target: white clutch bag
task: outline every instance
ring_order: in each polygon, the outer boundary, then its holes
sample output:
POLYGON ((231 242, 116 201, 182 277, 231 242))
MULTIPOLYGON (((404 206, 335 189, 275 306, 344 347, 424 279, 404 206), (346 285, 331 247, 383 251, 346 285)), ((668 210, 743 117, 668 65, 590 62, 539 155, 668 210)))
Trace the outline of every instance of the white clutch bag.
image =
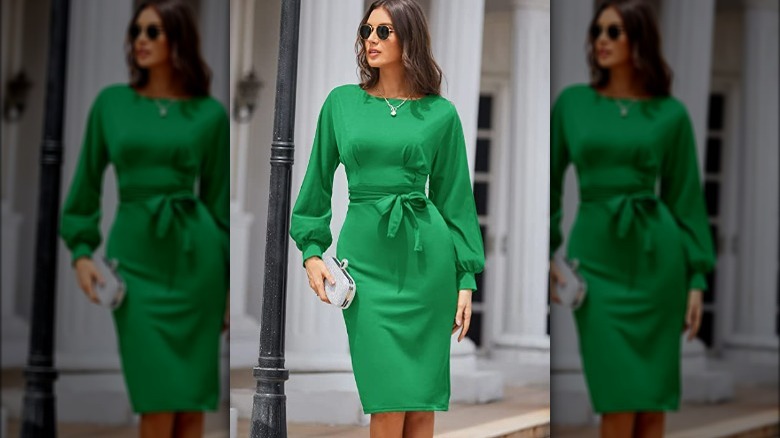
POLYGON ((558 253, 554 258, 555 263, 564 278, 565 284, 555 283, 555 290, 563 305, 574 310, 578 309, 584 301, 587 294, 587 284, 577 270, 579 264, 578 260, 570 261, 558 253))
POLYGON ((93 259, 95 265, 99 271, 104 281, 102 286, 98 283, 94 284, 94 289, 99 299, 101 305, 105 306, 112 310, 117 309, 123 302, 125 295, 126 287, 124 282, 118 273, 118 260, 109 260, 104 257, 97 257, 93 259))
POLYGON ((323 256, 323 261, 336 283, 331 285, 329 281, 325 280, 325 292, 331 304, 342 309, 347 309, 353 300, 356 292, 356 286, 354 281, 347 271, 348 261, 344 258, 340 263, 335 257, 329 256, 323 256))

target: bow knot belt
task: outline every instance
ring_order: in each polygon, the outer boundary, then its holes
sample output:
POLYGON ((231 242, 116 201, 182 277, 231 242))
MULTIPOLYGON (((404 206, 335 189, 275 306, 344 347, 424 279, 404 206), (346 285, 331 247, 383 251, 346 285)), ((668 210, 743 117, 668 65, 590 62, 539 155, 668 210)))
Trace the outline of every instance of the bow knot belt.
POLYGON ((150 193, 143 191, 122 191, 121 196, 121 202, 141 202, 152 212, 152 216, 155 222, 155 235, 159 238, 163 238, 168 235, 173 228, 177 227, 182 237, 182 244, 185 252, 191 251, 192 247, 190 234, 186 226, 186 217, 196 206, 200 199, 190 190, 182 190, 177 192, 167 193, 150 193))
POLYGON ((652 190, 645 190, 632 193, 602 193, 585 191, 581 193, 581 202, 600 202, 605 203, 617 224, 617 234, 621 239, 626 237, 633 224, 642 238, 644 252, 651 252, 653 248, 651 231, 648 227, 650 219, 660 201, 652 190))
POLYGON ((429 200, 422 191, 414 191, 398 194, 390 193, 359 191, 354 190, 350 192, 350 201, 358 203, 372 202, 374 206, 379 212, 381 216, 389 216, 387 235, 388 238, 394 238, 399 230, 402 220, 406 219, 412 227, 414 232, 414 251, 418 252, 422 252, 422 245, 420 239, 420 232, 417 220, 417 214, 426 210, 429 200))

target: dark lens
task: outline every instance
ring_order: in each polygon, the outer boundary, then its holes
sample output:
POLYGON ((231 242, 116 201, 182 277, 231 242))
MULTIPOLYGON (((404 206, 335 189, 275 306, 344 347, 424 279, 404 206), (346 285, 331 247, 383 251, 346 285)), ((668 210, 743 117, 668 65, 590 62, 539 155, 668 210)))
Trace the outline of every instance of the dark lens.
POLYGON ((372 33, 372 29, 370 25, 366 24, 360 26, 359 32, 362 39, 368 39, 372 33))
POLYGON ((618 26, 614 25, 610 25, 607 29, 607 33, 609 38, 614 41, 618 39, 619 38, 621 34, 621 30, 618 26))
POLYGON ((595 40, 596 39, 600 36, 602 32, 602 28, 598 25, 595 25, 591 27, 590 32, 591 38, 595 40))
POLYGON ((130 27, 129 34, 132 40, 133 40, 137 39, 141 32, 141 28, 137 25, 134 25, 130 27))
POLYGON ((385 40, 389 37, 390 33, 390 30, 388 26, 384 25, 380 25, 377 29, 377 35, 381 40, 385 40))
POLYGON ((160 34, 160 28, 156 26, 149 26, 146 31, 148 38, 153 41, 157 39, 157 38, 160 34))

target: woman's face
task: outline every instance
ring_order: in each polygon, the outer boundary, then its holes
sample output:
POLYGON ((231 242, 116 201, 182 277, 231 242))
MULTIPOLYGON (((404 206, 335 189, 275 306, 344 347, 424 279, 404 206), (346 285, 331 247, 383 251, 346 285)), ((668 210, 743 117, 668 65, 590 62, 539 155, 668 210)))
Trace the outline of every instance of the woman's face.
POLYGON ((364 41, 367 59, 368 64, 372 67, 379 68, 401 62, 402 58, 402 49, 396 34, 393 30, 392 20, 389 14, 384 7, 380 7, 373 10, 368 18, 367 22, 373 29, 370 36, 364 41), (387 25, 391 30, 387 39, 381 40, 378 35, 377 28, 381 25, 387 25))
POLYGON ((624 30, 622 18, 614 7, 608 7, 599 16, 592 32, 594 49, 598 65, 602 68, 607 69, 611 69, 622 65, 631 63, 631 53, 629 41, 626 33, 624 30))
POLYGON ((155 9, 151 7, 146 7, 138 16, 134 24, 134 30, 131 30, 131 36, 137 34, 133 43, 134 54, 137 65, 142 68, 148 69, 163 65, 169 61, 169 44, 163 27, 161 18, 155 9))

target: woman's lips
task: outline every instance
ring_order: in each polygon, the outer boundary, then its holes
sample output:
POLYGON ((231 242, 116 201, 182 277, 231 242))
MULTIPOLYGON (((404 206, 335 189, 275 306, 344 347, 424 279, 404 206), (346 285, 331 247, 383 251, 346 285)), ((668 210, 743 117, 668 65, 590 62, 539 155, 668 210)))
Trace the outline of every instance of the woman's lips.
POLYGON ((373 58, 378 56, 382 53, 379 51, 375 50, 371 50, 368 52, 368 56, 373 58))

